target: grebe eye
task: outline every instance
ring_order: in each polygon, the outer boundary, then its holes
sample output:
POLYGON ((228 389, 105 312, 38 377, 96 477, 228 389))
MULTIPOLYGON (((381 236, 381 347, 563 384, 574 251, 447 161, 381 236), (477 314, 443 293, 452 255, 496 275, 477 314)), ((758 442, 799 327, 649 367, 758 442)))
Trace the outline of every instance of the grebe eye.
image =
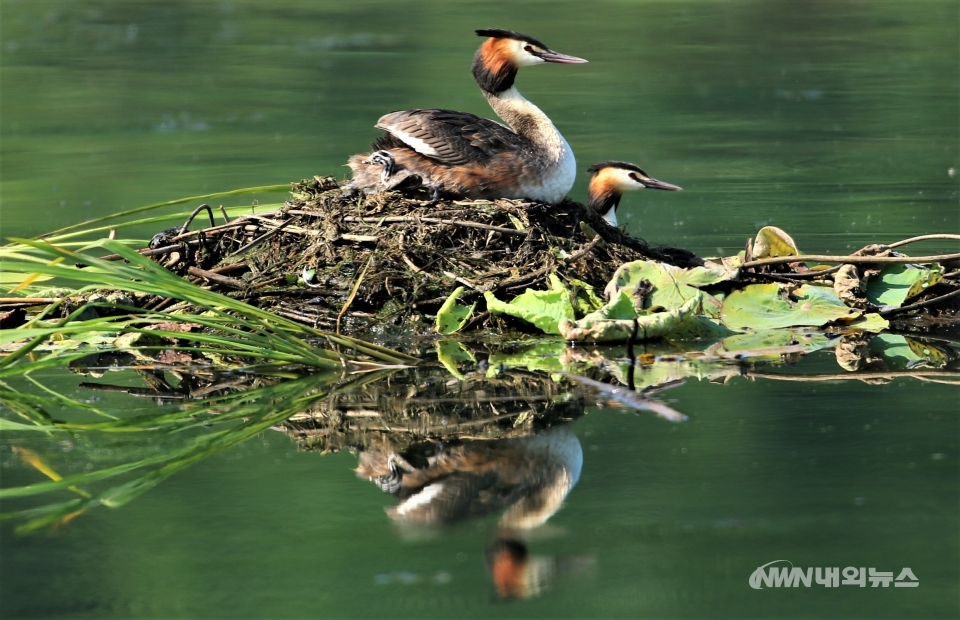
POLYGON ((524 48, 525 51, 532 54, 533 52, 533 47, 529 45, 524 46, 524 48))

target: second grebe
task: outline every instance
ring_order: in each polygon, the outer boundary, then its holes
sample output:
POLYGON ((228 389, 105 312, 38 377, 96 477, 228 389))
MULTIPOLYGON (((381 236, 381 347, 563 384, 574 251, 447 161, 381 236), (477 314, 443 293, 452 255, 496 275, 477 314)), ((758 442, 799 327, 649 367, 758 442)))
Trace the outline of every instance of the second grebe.
POLYGON ((477 35, 489 37, 475 55, 472 72, 492 108, 508 126, 467 113, 438 109, 417 109, 390 113, 380 118, 375 126, 387 132, 373 144, 374 153, 351 156, 348 164, 354 174, 348 188, 371 193, 396 188, 410 179, 419 180, 438 198, 441 192, 474 199, 524 198, 552 204, 562 200, 575 182, 576 163, 570 146, 545 114, 516 90, 514 81, 518 68, 546 63, 575 64, 588 62, 583 59, 554 52, 536 39, 508 30, 476 30, 477 35))
POLYGON ((618 225, 616 211, 623 193, 628 191, 646 188, 679 191, 681 187, 650 178, 640 167, 630 163, 617 161, 604 161, 590 167, 587 171, 593 173, 588 190, 588 206, 598 212, 606 222, 615 227, 618 225))

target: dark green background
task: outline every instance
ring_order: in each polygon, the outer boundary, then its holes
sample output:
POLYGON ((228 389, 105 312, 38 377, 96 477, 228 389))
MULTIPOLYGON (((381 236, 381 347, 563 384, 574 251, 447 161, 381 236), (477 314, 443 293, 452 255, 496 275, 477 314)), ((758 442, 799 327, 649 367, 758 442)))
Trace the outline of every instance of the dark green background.
MULTIPOLYGON (((377 135, 372 125, 383 112, 412 107, 445 107, 492 115, 468 73, 479 27, 513 28, 592 62, 582 66, 549 66, 522 71, 517 87, 552 117, 577 154, 580 175, 571 196, 584 198, 587 165, 603 159, 627 159, 686 191, 628 194, 619 219, 651 242, 679 245, 703 253, 733 253, 764 224, 784 227, 805 252, 841 251, 918 234, 960 231, 957 197, 958 137, 958 4, 954 2, 304 2, 85 2, 4 0, 0 5, 0 186, 2 236, 26 235, 160 200, 328 174, 345 176, 344 161, 377 135)), ((301 453, 281 434, 271 432, 189 469, 119 510, 93 510, 51 536, 16 538, 6 523, 0 531, 0 604, 5 617, 951 617, 959 615, 958 388, 900 378, 888 385, 783 383, 740 379, 726 385, 695 381, 664 394, 692 420, 681 425, 612 411, 595 411, 574 425, 586 453, 583 476, 545 535, 530 544, 536 554, 593 555, 597 566, 585 576, 561 581, 539 600, 510 604, 496 602, 481 559, 493 521, 469 524, 421 541, 403 540, 380 508, 391 500, 351 473, 352 456, 301 453), (798 566, 912 567, 922 584, 918 589, 823 588, 753 591, 746 581, 756 566, 786 558, 798 566), (377 574, 408 570, 427 578, 420 585, 374 585, 377 574), (438 570, 451 573, 447 586, 429 583, 438 570)), ((114 445, 69 447, 34 437, 32 445, 66 473, 109 458, 114 445)), ((14 458, 8 447, 27 440, 9 433, 0 444, 4 487, 29 483, 40 475, 14 458)), ((801 369, 840 372, 829 355, 805 361, 801 369)), ((61 388, 78 380, 63 372, 48 379, 61 388)), ((911 250, 947 249, 931 243, 911 250)))

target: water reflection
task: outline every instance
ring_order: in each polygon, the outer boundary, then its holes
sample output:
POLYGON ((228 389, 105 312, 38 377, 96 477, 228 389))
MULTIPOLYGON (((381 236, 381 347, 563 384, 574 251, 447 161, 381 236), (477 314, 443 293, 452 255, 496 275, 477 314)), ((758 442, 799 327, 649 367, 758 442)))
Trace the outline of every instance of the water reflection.
POLYGON ((487 569, 499 596, 505 598, 527 598, 542 593, 556 575, 581 572, 594 564, 591 556, 560 557, 532 555, 528 550, 526 536, 542 525, 561 508, 564 500, 579 480, 583 464, 583 453, 580 442, 568 424, 563 424, 528 436, 503 439, 467 439, 453 443, 430 441, 412 444, 401 453, 373 449, 360 452, 356 472, 399 500, 398 504, 385 509, 389 517, 404 529, 443 526, 500 513, 496 531, 486 550, 487 569))

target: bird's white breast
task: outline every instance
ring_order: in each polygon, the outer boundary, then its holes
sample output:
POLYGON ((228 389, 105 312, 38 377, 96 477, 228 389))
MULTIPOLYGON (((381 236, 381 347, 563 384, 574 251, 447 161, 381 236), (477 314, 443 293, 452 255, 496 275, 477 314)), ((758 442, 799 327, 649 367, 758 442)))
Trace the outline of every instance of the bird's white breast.
POLYGON ((529 199, 550 204, 558 203, 566 197, 575 182, 576 174, 576 161, 572 150, 566 140, 557 132, 561 142, 560 157, 556 162, 547 167, 540 176, 539 182, 526 184, 522 188, 523 195, 529 199))

